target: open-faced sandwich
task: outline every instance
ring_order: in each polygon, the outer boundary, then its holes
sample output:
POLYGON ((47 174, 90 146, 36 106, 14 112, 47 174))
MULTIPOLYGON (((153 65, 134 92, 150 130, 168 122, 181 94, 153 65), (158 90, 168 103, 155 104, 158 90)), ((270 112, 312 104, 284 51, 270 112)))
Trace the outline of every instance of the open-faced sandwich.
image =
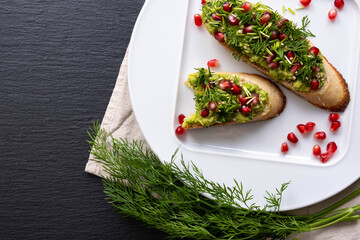
POLYGON ((317 106, 332 111, 344 111, 350 101, 350 96, 347 84, 342 76, 327 60, 321 53, 317 47, 313 46, 307 38, 314 35, 305 28, 310 23, 307 17, 303 18, 301 27, 297 27, 293 22, 286 19, 270 8, 260 3, 255 4, 242 0, 208 0, 202 7, 202 18, 205 26, 209 33, 219 42, 230 50, 235 58, 246 62, 296 94, 317 106))
POLYGON ((260 76, 255 74, 237 73, 218 72, 214 73, 201 67, 196 73, 190 74, 185 84, 194 90, 195 94, 195 104, 196 110, 195 114, 191 114, 185 118, 182 127, 185 129, 197 128, 250 122, 266 120, 274 117, 280 114, 284 108, 286 100, 281 90, 269 80, 260 76))

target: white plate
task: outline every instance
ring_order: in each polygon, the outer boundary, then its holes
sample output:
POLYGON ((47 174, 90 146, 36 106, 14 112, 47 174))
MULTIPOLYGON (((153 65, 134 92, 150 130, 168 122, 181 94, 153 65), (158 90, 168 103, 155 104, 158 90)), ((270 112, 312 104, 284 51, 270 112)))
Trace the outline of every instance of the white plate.
MULTIPOLYGON (((195 71, 195 67, 205 67, 208 60, 215 58, 219 59, 221 65, 213 71, 226 71, 260 73, 244 63, 235 61, 229 52, 220 45, 209 35, 204 27, 194 26, 193 15, 200 12, 201 0, 147 0, 137 21, 132 37, 129 55, 128 78, 131 99, 136 118, 147 141, 162 161, 169 161, 176 148, 181 147, 181 151, 186 161, 193 161, 203 172, 208 179, 233 186, 233 179, 241 181, 247 189, 252 189, 255 203, 261 206, 265 204, 264 198, 266 190, 273 191, 286 181, 291 181, 289 188, 285 192, 280 210, 291 210, 310 205, 325 199, 337 193, 358 179, 360 175, 360 163, 357 148, 360 142, 360 126, 356 120, 360 119, 360 107, 354 107, 359 101, 360 84, 356 84, 359 66, 359 18, 360 14, 359 7, 355 1, 348 1, 334 22, 329 21, 327 14, 333 6, 332 1, 322 0, 314 2, 306 9, 300 10, 294 15, 287 11, 284 16, 300 24, 303 16, 308 15, 311 21, 309 28, 317 37, 311 40, 343 75, 349 85, 351 101, 345 112, 341 114, 342 127, 335 133, 329 131, 328 112, 315 107, 286 90, 287 105, 284 111, 279 117, 263 122, 204 129, 191 130, 181 137, 175 136, 175 129, 178 125, 176 116, 181 113, 186 115, 194 111, 193 92, 183 84, 188 74, 195 71), (328 141, 336 141, 338 150, 328 163, 324 164, 312 156, 312 146, 318 142, 324 150, 328 141), (296 124, 312 121, 317 124, 315 131, 325 131, 328 136, 323 142, 315 141, 310 133, 304 137, 296 130, 296 124), (300 140, 296 145, 289 144, 290 150, 287 155, 280 154, 280 144, 286 140, 287 133, 294 131, 300 140)), ((284 1, 265 0, 263 2, 281 13, 284 1)), ((293 9, 299 5, 297 0, 285 4, 293 9)))

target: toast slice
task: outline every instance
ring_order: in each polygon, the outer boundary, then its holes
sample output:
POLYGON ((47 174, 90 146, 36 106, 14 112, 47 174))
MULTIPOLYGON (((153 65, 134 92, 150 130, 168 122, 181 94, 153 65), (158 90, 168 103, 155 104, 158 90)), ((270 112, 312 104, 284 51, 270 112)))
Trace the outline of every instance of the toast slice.
POLYGON ((294 93, 316 106, 331 111, 341 112, 345 110, 350 100, 350 95, 347 83, 343 77, 333 65, 322 55, 320 51, 307 40, 307 37, 314 36, 306 28, 310 20, 305 17, 300 28, 296 26, 293 22, 286 19, 270 8, 259 3, 254 4, 243 0, 210 0, 202 7, 202 18, 205 26, 209 33, 221 44, 231 51, 234 57, 239 60, 243 60, 266 75, 272 80, 280 84, 294 93), (226 8, 224 6, 228 4, 226 8))
POLYGON ((188 78, 185 82, 187 86, 194 90, 195 94, 195 98, 196 112, 186 117, 182 125, 183 129, 203 128, 205 127, 244 123, 267 120, 278 116, 284 109, 286 102, 286 98, 280 89, 268 79, 256 74, 239 73, 219 72, 213 73, 206 69, 200 68, 198 72, 190 74, 188 78))

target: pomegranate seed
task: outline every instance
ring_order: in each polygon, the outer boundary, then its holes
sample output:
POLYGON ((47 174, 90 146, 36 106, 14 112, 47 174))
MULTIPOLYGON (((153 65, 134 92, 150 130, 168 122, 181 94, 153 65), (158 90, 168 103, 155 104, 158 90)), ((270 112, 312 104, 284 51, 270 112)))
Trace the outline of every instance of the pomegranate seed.
POLYGON ((316 125, 314 122, 308 122, 304 125, 306 126, 306 130, 309 132, 313 131, 316 125))
POLYGON ((249 114, 251 112, 251 108, 249 106, 245 105, 244 104, 241 108, 241 112, 245 114, 249 114))
POLYGON ((223 5, 223 10, 227 12, 231 12, 232 11, 232 7, 230 3, 229 2, 225 2, 223 5))
POLYGON ((240 87, 238 85, 234 84, 232 86, 232 91, 231 89, 232 94, 236 95, 240 95, 241 91, 240 87))
POLYGON ((236 15, 230 14, 228 17, 229 23, 232 25, 238 25, 240 21, 239 19, 234 16, 236 15))
POLYGON ((205 108, 201 111, 201 115, 204 119, 205 118, 209 116, 209 110, 206 108, 205 108))
POLYGON ((291 72, 294 73, 296 73, 300 68, 301 70, 302 65, 301 64, 297 62, 298 63, 294 63, 294 64, 291 68, 291 72))
POLYGON ((260 24, 263 25, 268 23, 271 18, 271 13, 267 11, 266 11, 261 15, 260 20, 260 24))
POLYGON ((322 163, 326 163, 330 158, 330 154, 327 152, 320 154, 320 160, 322 163))
POLYGON ((211 101, 209 103, 209 109, 212 110, 216 110, 217 106, 215 102, 211 101))
POLYGON ((270 34, 270 38, 273 39, 271 40, 278 39, 279 35, 280 34, 276 31, 272 31, 271 36, 270 34))
POLYGON ((202 19, 200 14, 195 14, 194 17, 194 21, 196 26, 201 26, 202 24, 202 19))
POLYGON ((268 64, 268 67, 271 69, 275 69, 279 67, 279 62, 271 62, 272 63, 268 64))
POLYGON ((248 12, 251 11, 252 7, 250 2, 244 2, 241 7, 242 8, 244 9, 244 12, 248 12))
POLYGON ((296 135, 292 132, 288 134, 287 138, 290 142, 297 143, 298 141, 298 137, 297 139, 296 135))
POLYGON ((327 146, 327 152, 331 154, 336 152, 337 148, 337 147, 336 143, 332 141, 333 142, 329 142, 327 146))
POLYGON ((319 85, 319 81, 316 79, 312 79, 311 82, 311 89, 314 91, 318 90, 319 85))
POLYGON ((241 94, 240 93, 238 100, 239 98, 239 102, 243 105, 245 105, 248 100, 247 101, 246 97, 241 94))
POLYGON ((287 38, 286 34, 282 33, 280 33, 279 36, 279 40, 281 41, 287 38))
POLYGON ((300 3, 305 7, 307 7, 311 2, 311 0, 300 0, 300 3))
POLYGON ((286 53, 286 57, 291 61, 293 60, 295 56, 293 51, 289 51, 286 53))
POLYGON ((178 120, 179 124, 181 124, 182 125, 184 121, 185 117, 185 115, 181 114, 179 115, 178 116, 178 120))
POLYGON ((203 6, 206 2, 206 0, 202 0, 201 3, 203 6))
POLYGON ((214 37, 215 39, 221 42, 224 41, 224 33, 220 32, 215 32, 214 37))
POLYGON ((313 146, 313 155, 318 156, 321 154, 321 149, 319 145, 317 144, 313 146))
POLYGON ((219 63, 220 62, 216 59, 211 59, 213 60, 209 60, 207 63, 207 66, 210 67, 217 67, 219 63))
POLYGON ((223 90, 229 90, 232 86, 232 85, 231 81, 227 80, 224 80, 219 83, 219 88, 223 90))
POLYGON ((340 129, 341 123, 339 121, 335 121, 331 123, 331 124, 330 130, 333 132, 337 131, 338 129, 339 127, 340 129))
POLYGON ((317 66, 316 65, 313 69, 313 72, 319 72, 320 70, 321 69, 317 66))
POLYGON ((244 28, 244 33, 248 34, 246 33, 252 33, 253 31, 253 25, 249 25, 244 28))
POLYGON ((317 132, 314 134, 314 138, 321 140, 325 139, 326 137, 326 133, 324 132, 317 132))
POLYGON ((314 54, 314 55, 316 58, 319 53, 319 49, 316 47, 314 46, 310 48, 309 51, 310 53, 314 54))
POLYGON ((288 145, 285 141, 283 144, 282 142, 281 148, 281 152, 285 153, 286 152, 288 151, 288 145))
POLYGON ((297 127, 300 133, 302 134, 306 134, 307 133, 307 129, 305 125, 303 124, 298 124, 297 127))
POLYGON ((342 0, 335 0, 334 3, 334 4, 337 8, 341 10, 344 6, 344 1, 342 0))
POLYGON ((276 54, 274 53, 270 55, 269 53, 265 58, 266 62, 269 63, 273 62, 273 61, 276 56, 276 54))
POLYGON ((215 13, 214 14, 213 12, 212 17, 215 21, 221 21, 222 20, 222 16, 215 13))
POLYGON ((337 16, 337 10, 336 9, 332 9, 328 12, 328 16, 331 21, 335 20, 337 16))
POLYGON ((180 126, 176 128, 175 133, 178 135, 183 135, 187 132, 186 131, 182 126, 180 126))
POLYGON ((250 104, 252 105, 256 105, 259 101, 259 95, 256 93, 255 92, 253 99, 250 104))
POLYGON ((329 121, 333 122, 339 120, 340 117, 339 114, 335 113, 330 113, 329 116, 329 121))
POLYGON ((289 22, 289 20, 285 18, 282 18, 277 24, 278 28, 280 28, 280 29, 285 26, 285 24, 289 22))
POLYGON ((213 89, 213 85, 209 83, 207 84, 204 83, 203 86, 204 90, 207 88, 213 89))

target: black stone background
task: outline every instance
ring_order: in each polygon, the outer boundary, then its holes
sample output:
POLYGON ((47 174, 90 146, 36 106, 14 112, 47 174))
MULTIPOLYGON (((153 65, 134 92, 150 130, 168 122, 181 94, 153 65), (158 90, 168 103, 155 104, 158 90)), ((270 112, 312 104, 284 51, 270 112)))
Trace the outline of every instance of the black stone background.
POLYGON ((0 181, 0 239, 160 239, 167 236, 163 233, 146 227, 140 222, 131 218, 122 218, 104 199, 103 187, 100 179, 85 173, 84 168, 88 157, 87 130, 93 119, 102 119, 112 92, 120 65, 128 45, 134 24, 145 0, 72 0, 53 1, 49 0, 1 0, 0 5, 0 181))

